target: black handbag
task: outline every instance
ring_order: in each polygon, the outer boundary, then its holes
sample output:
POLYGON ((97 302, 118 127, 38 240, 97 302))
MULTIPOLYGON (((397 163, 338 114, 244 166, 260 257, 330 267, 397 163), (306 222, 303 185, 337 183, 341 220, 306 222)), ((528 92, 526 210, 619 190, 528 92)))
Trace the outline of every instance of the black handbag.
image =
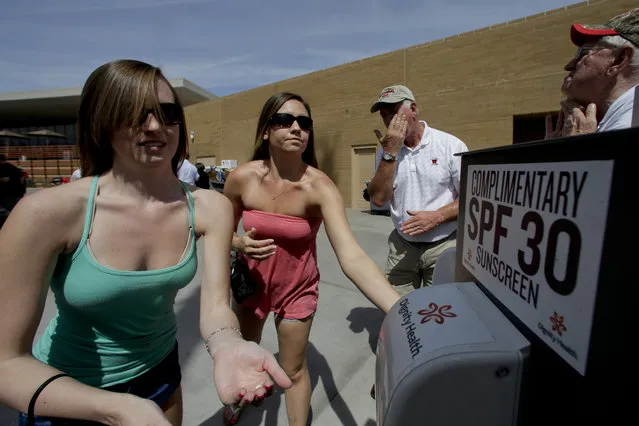
POLYGON ((230 284, 233 295, 237 303, 241 304, 244 300, 256 292, 256 287, 255 282, 251 279, 248 266, 244 259, 236 254, 236 255, 231 265, 231 271, 230 284))
POLYGON ((368 190, 369 189, 365 188, 362 195, 365 200, 366 201, 370 201, 370 197, 368 191, 368 190))

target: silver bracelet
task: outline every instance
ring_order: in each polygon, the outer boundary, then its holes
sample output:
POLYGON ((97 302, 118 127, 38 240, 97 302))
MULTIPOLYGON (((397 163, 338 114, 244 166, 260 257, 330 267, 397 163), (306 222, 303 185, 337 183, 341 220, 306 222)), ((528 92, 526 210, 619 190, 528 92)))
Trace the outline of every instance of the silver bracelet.
POLYGON ((210 339, 218 333, 223 331, 226 330, 231 330, 235 332, 239 335, 240 338, 243 338, 241 331, 238 328, 229 326, 225 326, 225 327, 218 328, 211 332, 205 340, 205 345, 206 349, 210 354, 209 341, 210 339))

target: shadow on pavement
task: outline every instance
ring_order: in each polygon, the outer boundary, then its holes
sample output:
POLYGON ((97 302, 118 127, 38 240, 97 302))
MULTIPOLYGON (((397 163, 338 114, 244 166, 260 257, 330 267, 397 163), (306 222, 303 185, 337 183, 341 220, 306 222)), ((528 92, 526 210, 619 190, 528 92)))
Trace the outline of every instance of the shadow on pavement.
POLYGON ((379 309, 372 307, 358 307, 351 310, 351 311, 347 318, 350 322, 350 329, 355 333, 360 333, 366 330, 369 336, 369 344, 373 354, 375 354, 379 334, 385 314, 379 309))
POLYGON ((187 299, 182 302, 180 307, 176 311, 177 322, 178 326, 177 333, 177 337, 179 348, 180 364, 183 366, 187 364, 190 357, 197 347, 204 346, 200 332, 199 324, 200 314, 200 291, 199 286, 187 299))

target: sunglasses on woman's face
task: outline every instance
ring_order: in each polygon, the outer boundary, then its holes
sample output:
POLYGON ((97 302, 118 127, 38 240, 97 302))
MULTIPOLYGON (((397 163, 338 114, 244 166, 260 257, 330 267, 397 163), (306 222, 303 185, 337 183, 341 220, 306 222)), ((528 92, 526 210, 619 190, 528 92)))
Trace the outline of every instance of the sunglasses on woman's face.
MULTIPOLYGON (((174 103, 160 103, 159 108, 158 108, 162 117, 156 117, 157 120, 161 122, 165 125, 176 125, 181 123, 183 115, 182 111, 182 107, 174 103)), ((145 124, 148 118, 149 114, 156 115, 154 109, 145 109, 142 114, 141 119, 141 125, 145 124)))
POLYGON ((285 113, 278 113, 271 116, 270 122, 272 125, 286 128, 290 128, 296 120, 301 129, 305 131, 310 131, 313 126, 313 121, 310 117, 306 116, 295 116, 291 114, 285 113))

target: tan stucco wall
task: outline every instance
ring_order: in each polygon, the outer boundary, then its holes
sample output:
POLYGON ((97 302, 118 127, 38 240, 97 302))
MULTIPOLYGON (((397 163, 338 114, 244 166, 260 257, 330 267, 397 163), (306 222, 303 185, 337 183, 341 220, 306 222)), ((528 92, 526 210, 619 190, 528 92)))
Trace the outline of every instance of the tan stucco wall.
POLYGON ((346 206, 351 205, 351 154, 353 145, 369 145, 377 142, 371 129, 383 127, 379 115, 369 113, 369 107, 383 87, 393 84, 405 84, 414 92, 421 115, 431 126, 456 135, 472 149, 512 144, 513 115, 540 113, 557 110, 561 95, 559 88, 565 73, 562 68, 574 54, 576 49, 569 40, 569 28, 572 23, 603 23, 615 15, 636 6, 636 0, 601 0, 586 2, 424 44, 414 46, 194 105, 186 108, 188 129, 196 132, 196 141, 192 146, 192 156, 216 155, 218 165, 222 159, 236 159, 240 164, 246 162, 252 153, 254 135, 260 108, 270 95, 282 90, 299 93, 310 103, 315 123, 317 152, 320 168, 329 174, 342 193, 346 206))

